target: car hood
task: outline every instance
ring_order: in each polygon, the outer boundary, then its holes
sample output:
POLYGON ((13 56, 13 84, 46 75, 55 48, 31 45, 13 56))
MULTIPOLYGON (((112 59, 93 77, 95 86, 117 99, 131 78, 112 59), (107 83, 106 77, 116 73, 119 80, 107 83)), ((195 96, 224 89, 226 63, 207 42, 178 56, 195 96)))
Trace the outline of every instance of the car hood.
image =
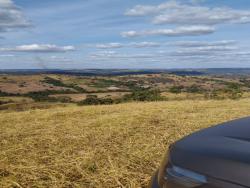
POLYGON ((170 159, 173 164, 181 167, 195 171, 202 174, 222 180, 234 183, 245 186, 250 187, 250 118, 243 118, 200 131, 189 136, 177 142, 171 147, 170 152, 170 159))

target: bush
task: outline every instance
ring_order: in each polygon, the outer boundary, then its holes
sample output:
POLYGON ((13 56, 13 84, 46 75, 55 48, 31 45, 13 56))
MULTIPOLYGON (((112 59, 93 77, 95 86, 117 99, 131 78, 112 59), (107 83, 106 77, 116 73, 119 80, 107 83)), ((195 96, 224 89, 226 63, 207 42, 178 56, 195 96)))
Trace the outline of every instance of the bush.
POLYGON ((99 79, 97 80, 92 84, 96 87, 99 88, 104 88, 112 86, 119 86, 123 83, 115 80, 103 79, 99 79))
POLYGON ((45 77, 43 81, 42 82, 53 85, 54 86, 63 87, 66 85, 64 83, 59 80, 49 77, 45 77))
POLYGON ((172 86, 169 90, 169 92, 177 94, 182 92, 182 89, 184 89, 184 86, 172 86))
POLYGON ((4 97, 13 96, 20 96, 20 94, 16 94, 4 92, 0 90, 0 97, 4 97))
POLYGON ((226 93, 220 90, 211 90, 213 91, 209 91, 204 94, 204 98, 206 99, 210 99, 208 100, 213 99, 218 100, 222 100, 226 98, 225 94, 226 93))
POLYGON ((87 95, 86 99, 84 99, 84 100, 79 102, 78 105, 98 105, 99 104, 99 100, 97 96, 95 95, 87 95))
POLYGON ((161 94, 160 90, 141 89, 139 90, 135 90, 130 94, 125 95, 122 99, 124 101, 160 101, 165 99, 165 98, 161 96, 161 94))
POLYGON ((229 98, 232 99, 236 100, 237 99, 241 98, 243 94, 243 91, 241 89, 241 85, 237 83, 230 83, 226 89, 226 93, 230 94, 229 95, 229 98))
POLYGON ((59 94, 65 94, 66 92, 66 94, 70 91, 65 90, 61 90, 57 91, 53 90, 54 91, 50 90, 44 90, 46 91, 30 92, 29 93, 22 95, 25 97, 29 97, 33 99, 34 101, 39 102, 69 102, 69 99, 71 103, 71 99, 70 98, 66 97, 61 97, 57 98, 55 97, 51 97, 48 95, 59 94))
POLYGON ((192 86, 186 88, 186 91, 189 93, 201 93, 202 91, 202 89, 196 85, 192 85, 192 86))
MULTIPOLYGON (((49 77, 45 77, 43 82, 49 84, 54 85, 52 86, 62 87, 71 88, 77 91, 78 92, 82 93, 86 92, 86 90, 80 87, 75 84, 66 84, 59 80, 49 77)), ((71 93, 75 93, 73 92, 71 91, 71 93)))
POLYGON ((86 99, 82 101, 81 101, 77 104, 81 106, 82 105, 106 105, 113 104, 114 102, 114 100, 110 98, 99 98, 95 95, 87 95, 86 99))
POLYGON ((64 96, 59 96, 61 97, 56 97, 56 99, 58 102, 65 103, 71 103, 72 101, 70 97, 64 96))
POLYGON ((103 98, 105 99, 101 99, 101 104, 108 105, 115 103, 114 102, 114 100, 110 98, 103 98))
POLYGON ((8 104, 10 102, 6 101, 0 101, 0 105, 8 104))

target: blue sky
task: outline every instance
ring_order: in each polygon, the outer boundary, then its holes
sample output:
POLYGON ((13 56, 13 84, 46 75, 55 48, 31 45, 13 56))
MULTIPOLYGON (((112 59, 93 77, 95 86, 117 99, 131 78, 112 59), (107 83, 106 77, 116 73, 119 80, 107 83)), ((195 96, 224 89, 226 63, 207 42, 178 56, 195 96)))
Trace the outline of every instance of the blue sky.
POLYGON ((0 69, 56 68, 63 69, 106 68, 124 68, 128 69, 143 68, 214 68, 237 67, 250 67, 250 0, 244 0, 135 0, 131 1, 117 0, 45 0, 41 1, 35 0, 0 0, 0 69))

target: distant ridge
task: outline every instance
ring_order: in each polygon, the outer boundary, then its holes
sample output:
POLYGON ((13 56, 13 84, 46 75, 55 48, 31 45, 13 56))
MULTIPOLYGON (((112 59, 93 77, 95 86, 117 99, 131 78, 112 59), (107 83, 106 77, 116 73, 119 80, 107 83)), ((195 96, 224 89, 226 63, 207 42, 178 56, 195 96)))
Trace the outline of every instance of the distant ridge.
POLYGON ((173 74, 181 76, 189 76, 210 75, 249 75, 250 73, 250 68, 210 68, 208 69, 134 69, 136 70, 128 69, 93 69, 73 70, 51 69, 2 69, 0 70, 0 74, 9 74, 22 75, 43 74, 64 74, 68 75, 89 76, 113 76, 118 75, 116 76, 128 75, 159 74, 164 73, 173 74))

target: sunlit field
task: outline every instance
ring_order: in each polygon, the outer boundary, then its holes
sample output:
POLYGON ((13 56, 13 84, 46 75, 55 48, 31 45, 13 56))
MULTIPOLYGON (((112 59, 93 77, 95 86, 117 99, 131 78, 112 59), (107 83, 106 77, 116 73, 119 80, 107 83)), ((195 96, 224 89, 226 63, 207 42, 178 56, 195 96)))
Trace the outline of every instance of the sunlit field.
POLYGON ((41 110, 31 110, 20 112, 0 111, 0 187, 146 187, 152 174, 157 168, 170 144, 188 134, 203 128, 232 119, 250 115, 250 99, 240 99, 242 100, 204 101, 182 101, 142 103, 133 103, 105 106, 89 106, 79 107, 72 105, 41 110))

